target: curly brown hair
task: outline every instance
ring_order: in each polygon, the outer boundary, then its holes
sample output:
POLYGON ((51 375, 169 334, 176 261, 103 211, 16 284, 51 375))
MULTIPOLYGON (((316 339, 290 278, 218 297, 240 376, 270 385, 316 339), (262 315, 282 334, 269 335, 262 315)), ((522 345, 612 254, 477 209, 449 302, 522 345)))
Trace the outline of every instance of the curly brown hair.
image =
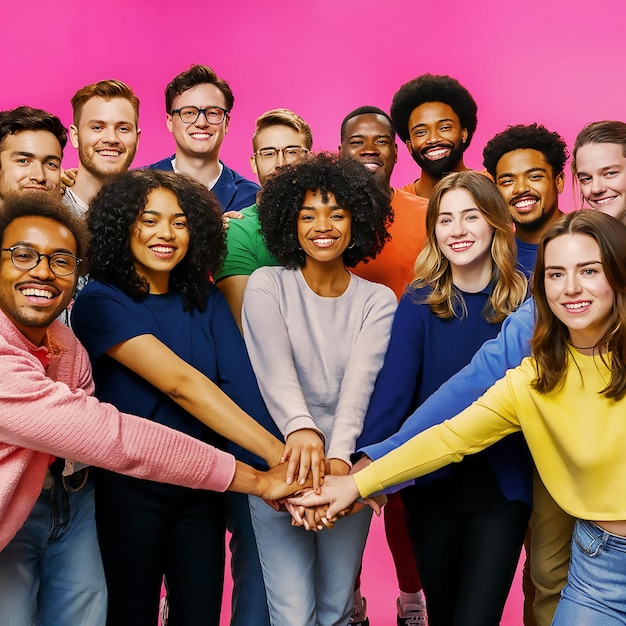
POLYGON ((92 238, 89 255, 91 260, 90 269, 91 277, 102 282, 113 284, 129 295, 139 300, 147 296, 149 292, 149 282, 136 272, 130 246, 131 232, 152 191, 161 188, 166 189, 175 194, 179 205, 185 215, 190 238, 188 251, 183 260, 171 271, 169 287, 181 293, 185 310, 193 308, 204 311, 209 291, 209 275, 219 268, 225 253, 225 238, 219 202, 206 186, 185 175, 155 170, 133 170, 122 174, 103 186, 91 203, 87 216, 87 222, 92 238))

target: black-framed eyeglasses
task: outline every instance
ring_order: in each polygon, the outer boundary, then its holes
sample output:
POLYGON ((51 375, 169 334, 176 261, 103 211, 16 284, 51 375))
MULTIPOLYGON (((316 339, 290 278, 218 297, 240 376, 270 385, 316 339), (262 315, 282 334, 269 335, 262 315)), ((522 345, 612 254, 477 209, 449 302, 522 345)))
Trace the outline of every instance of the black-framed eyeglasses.
POLYGON ((57 252, 50 254, 44 254, 29 246, 17 245, 9 248, 3 248, 0 250, 10 252, 12 264, 18 269, 28 271, 34 268, 40 263, 42 258, 47 258, 50 270, 58 277, 65 277, 74 273, 82 260, 69 253, 61 252, 57 252))
POLYGON ((193 106, 185 106, 171 111, 171 115, 178 114, 182 122, 186 124, 194 124, 199 118, 201 114, 204 114, 205 118, 210 125, 217 125, 221 124, 229 113, 228 110, 218 106, 208 107, 203 109, 193 106))
POLYGON ((289 163, 297 160, 310 151, 301 146, 288 146, 284 148, 265 147, 260 149, 254 154, 265 160, 273 160, 277 158, 280 153, 282 153, 284 160, 289 163))

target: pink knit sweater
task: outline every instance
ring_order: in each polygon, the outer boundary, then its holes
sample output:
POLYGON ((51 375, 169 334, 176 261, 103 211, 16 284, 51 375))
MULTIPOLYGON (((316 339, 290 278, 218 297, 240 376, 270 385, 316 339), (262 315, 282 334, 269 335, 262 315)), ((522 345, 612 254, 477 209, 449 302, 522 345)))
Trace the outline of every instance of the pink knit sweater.
POLYGON ((196 488, 225 491, 233 479, 235 468, 234 457, 183 434, 139 417, 121 413, 110 404, 101 403, 91 395, 94 388, 87 354, 70 329, 56 320, 48 329, 45 342, 51 360, 46 370, 30 350, 36 348, 0 310, 0 551, 4 548, 25 521, 41 491, 48 466, 56 455, 137 477, 196 488))

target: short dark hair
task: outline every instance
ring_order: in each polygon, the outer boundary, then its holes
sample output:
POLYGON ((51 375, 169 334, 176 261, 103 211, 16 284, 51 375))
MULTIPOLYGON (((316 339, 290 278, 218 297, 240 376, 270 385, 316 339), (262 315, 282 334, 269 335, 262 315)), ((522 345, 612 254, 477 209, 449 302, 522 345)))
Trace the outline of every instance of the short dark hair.
POLYGON ((552 173, 556 175, 562 172, 569 155, 565 141, 558 133, 549 131, 542 125, 535 123, 528 125, 518 125, 510 126, 505 130, 495 135, 486 145, 483 151, 483 165, 495 181, 497 164, 503 155, 518 149, 532 149, 542 153, 545 160, 552 168, 552 173))
POLYGON ((112 98, 120 98, 128 100, 133 107, 138 122, 140 102, 139 99, 128 85, 121 81, 113 79, 99 81, 99 82, 87 85, 78 90, 71 99, 71 103, 73 110, 73 118, 74 124, 78 124, 81 113, 84 106, 88 101, 95 97, 100 97, 109 102, 112 98))
POLYGON ((26 106, 20 106, 13 109, 0 112, 0 150, 7 135, 13 135, 25 130, 40 131, 48 131, 56 137, 63 149, 67 142, 67 131, 58 117, 46 111, 26 106))
POLYGON ((332 193, 339 205, 351 213, 353 246, 345 251, 343 257, 345 266, 352 267, 361 261, 375 257, 390 237, 386 229, 393 219, 389 193, 378 182, 373 173, 366 169, 360 161, 350 157, 341 157, 335 153, 321 152, 312 155, 297 163, 283 167, 276 174, 269 178, 261 192, 258 209, 263 235, 269 251, 285 266, 292 269, 305 266, 306 255, 299 245, 297 231, 297 220, 307 191, 319 191, 324 199, 332 193))
POLYGON ((390 110, 390 114, 395 124, 399 137, 405 142, 409 139, 408 124, 411 113, 414 109, 427 102, 442 102, 450 106, 459 118, 462 126, 468 133, 466 145, 470 144, 477 125, 477 104, 467 89, 460 84, 456 79, 446 75, 440 75, 424 74, 402 85, 393 98, 390 110))
POLYGON ((72 234, 76 242, 76 256, 82 260, 77 269, 79 274, 85 274, 88 270, 86 261, 89 241, 89 234, 84 220, 65 204, 57 194, 43 193, 22 193, 14 192, 6 196, 3 200, 3 205, 0 214, 0 243, 4 240, 6 229, 16 219, 24 217, 44 217, 52 219, 67 228, 72 234))
POLYGON ((393 120, 390 115, 380 108, 373 106, 366 105, 355 109, 346 115, 341 124, 340 141, 343 143, 345 131, 345 127, 348 121, 353 118, 362 115, 371 114, 383 116, 388 122, 390 126, 392 136, 395 136, 396 128, 393 120))
POLYGON ((209 275, 219 268, 225 252, 225 242, 221 208, 215 196, 201 183, 185 175, 162 171, 145 169, 128 171, 105 184, 90 204, 87 219, 92 238, 90 250, 91 265, 90 274, 94 279, 114 285, 139 301, 149 294, 149 282, 135 271, 130 246, 131 233, 152 191, 161 188, 171 191, 176 197, 179 205, 186 217, 190 238, 188 251, 183 260, 171 271, 170 286, 181 293, 185 310, 193 308, 205 310, 210 287, 209 275))
POLYGON ((571 166, 574 177, 577 173, 576 160, 577 151, 583 146, 590 143, 610 143, 617 144, 622 146, 623 156, 626 157, 626 123, 621 121, 611 120, 605 120, 587 124, 579 133, 576 138, 573 146, 572 155, 573 156, 571 166))
POLYGON ((230 112, 234 105, 234 97, 231 89, 228 83, 223 79, 219 78, 213 69, 205 65, 193 64, 189 69, 177 75, 167 86, 165 90, 166 112, 171 115, 173 100, 184 92, 200 84, 213 84, 220 90, 224 97, 226 105, 226 109, 230 112))

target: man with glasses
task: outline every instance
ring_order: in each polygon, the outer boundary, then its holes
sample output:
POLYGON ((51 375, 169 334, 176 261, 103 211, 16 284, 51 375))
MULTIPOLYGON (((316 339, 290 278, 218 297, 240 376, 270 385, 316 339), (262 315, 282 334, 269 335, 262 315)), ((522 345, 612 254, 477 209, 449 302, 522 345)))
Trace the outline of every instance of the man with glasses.
MULTIPOLYGON (((269 254, 261 235, 257 204, 252 204, 242 211, 243 219, 231 221, 227 233, 227 253, 221 268, 214 278, 227 301, 239 326, 241 329, 241 310, 244 290, 250 274, 257 269, 264 266, 274 266, 279 263, 269 254)), ((299 161, 311 150, 313 140, 310 126, 300 117, 288 109, 274 109, 264 113, 256 121, 256 127, 252 139, 253 154, 250 158, 251 169, 256 174, 261 185, 281 166, 299 161)))
POLYGON ((166 87, 165 94, 168 131, 173 134, 176 145, 175 154, 148 167, 152 169, 167 170, 185 174, 203 183, 216 195, 224 211, 238 211, 254 203, 258 186, 225 165, 219 158, 219 151, 227 131, 234 102, 234 97, 228 83, 217 76, 210 67, 203 65, 192 65, 190 69, 176 76, 166 87))

